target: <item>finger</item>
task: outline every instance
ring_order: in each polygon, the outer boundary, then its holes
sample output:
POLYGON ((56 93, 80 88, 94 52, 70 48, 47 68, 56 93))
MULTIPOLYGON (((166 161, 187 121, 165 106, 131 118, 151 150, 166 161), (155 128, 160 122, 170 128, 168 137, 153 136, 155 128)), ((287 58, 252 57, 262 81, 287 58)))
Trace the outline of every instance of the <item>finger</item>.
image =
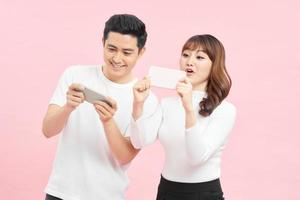
POLYGON ((138 91, 142 90, 143 86, 142 82, 140 82, 134 85, 134 89, 138 91))
POLYGON ((74 102, 81 103, 83 102, 83 99, 79 97, 69 95, 68 98, 70 100, 74 102))
POLYGON ((145 86, 146 80, 145 79, 141 79, 143 80, 139 81, 137 85, 136 84, 137 89, 142 90, 146 87, 145 86))
POLYGON ((179 83, 180 82, 188 84, 190 82, 188 78, 186 77, 181 77, 183 78, 179 79, 179 83))
POLYGON ((106 110, 106 108, 101 105, 97 104, 96 103, 95 107, 100 113, 101 111, 101 114, 105 117, 111 117, 112 116, 110 112, 106 110))
POLYGON ((96 108, 95 107, 96 112, 97 112, 101 119, 106 117, 103 113, 96 108))
POLYGON ((182 82, 178 82, 176 85, 176 87, 185 87, 186 85, 186 84, 182 82))
POLYGON ((181 97, 183 97, 183 95, 181 91, 177 89, 176 90, 177 94, 181 97))
POLYGON ((142 85, 142 91, 145 91, 147 89, 146 85, 146 81, 144 81, 142 85))
POLYGON ((111 109, 112 107, 115 111, 117 108, 117 102, 113 99, 112 98, 107 96, 106 99, 110 102, 111 106, 111 109))
POLYGON ((178 80, 180 82, 184 82, 185 81, 185 77, 183 77, 178 80))
POLYGON ((150 82, 147 82, 145 86, 146 86, 146 90, 150 89, 151 85, 150 82))
POLYGON ((151 84, 150 76, 145 76, 144 79, 145 79, 145 83, 146 89, 149 89, 151 84))
POLYGON ((187 83, 191 83, 191 79, 189 77, 185 77, 187 82, 187 83))
POLYGON ((74 83, 70 85, 69 88, 69 89, 77 91, 83 91, 84 90, 84 86, 83 85, 76 83, 74 83))
POLYGON ((147 76, 144 76, 143 80, 146 81, 150 81, 151 79, 149 75, 145 75, 147 76))
POLYGON ((107 110, 109 112, 113 114, 114 112, 114 111, 110 105, 105 102, 101 101, 95 101, 94 104, 97 105, 101 106, 107 110))
POLYGON ((137 89, 138 88, 140 87, 140 82, 139 82, 135 83, 135 84, 133 88, 137 89))
POLYGON ((69 91, 68 90, 67 94, 78 97, 84 99, 84 95, 83 92, 80 92, 73 90, 69 91))
POLYGON ((182 87, 176 87, 176 90, 182 92, 184 91, 184 88, 182 87))

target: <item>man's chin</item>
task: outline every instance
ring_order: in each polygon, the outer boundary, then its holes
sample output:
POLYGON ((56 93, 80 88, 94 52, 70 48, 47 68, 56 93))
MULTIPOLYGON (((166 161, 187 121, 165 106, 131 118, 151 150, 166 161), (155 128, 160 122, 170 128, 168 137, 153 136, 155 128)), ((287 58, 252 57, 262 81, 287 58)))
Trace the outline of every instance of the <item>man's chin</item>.
POLYGON ((124 72, 126 70, 126 66, 118 67, 110 66, 110 69, 111 71, 119 73, 120 72, 124 72))

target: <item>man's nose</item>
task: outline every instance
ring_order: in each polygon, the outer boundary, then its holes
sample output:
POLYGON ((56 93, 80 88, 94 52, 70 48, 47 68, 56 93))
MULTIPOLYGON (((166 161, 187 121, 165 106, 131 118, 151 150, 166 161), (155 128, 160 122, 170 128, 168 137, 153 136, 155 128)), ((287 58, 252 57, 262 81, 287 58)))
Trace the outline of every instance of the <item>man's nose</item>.
POLYGON ((112 60, 113 58, 113 62, 117 64, 121 62, 122 58, 122 56, 120 52, 118 52, 113 56, 112 60))

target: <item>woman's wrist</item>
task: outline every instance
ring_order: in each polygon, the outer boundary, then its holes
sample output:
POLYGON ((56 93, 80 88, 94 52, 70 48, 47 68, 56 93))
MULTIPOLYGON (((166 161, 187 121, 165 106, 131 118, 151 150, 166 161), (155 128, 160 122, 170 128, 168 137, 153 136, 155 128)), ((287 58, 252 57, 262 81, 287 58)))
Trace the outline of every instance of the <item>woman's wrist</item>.
POLYGON ((186 110, 185 109, 186 120, 185 118, 186 123, 185 124, 185 128, 187 129, 195 125, 196 123, 196 114, 193 107, 192 109, 186 110))
POLYGON ((187 106, 185 106, 184 109, 186 114, 191 114, 195 112, 195 110, 193 106, 191 105, 187 106))
POLYGON ((143 112, 143 108, 144 102, 133 102, 133 107, 132 116, 135 121, 141 116, 143 112))

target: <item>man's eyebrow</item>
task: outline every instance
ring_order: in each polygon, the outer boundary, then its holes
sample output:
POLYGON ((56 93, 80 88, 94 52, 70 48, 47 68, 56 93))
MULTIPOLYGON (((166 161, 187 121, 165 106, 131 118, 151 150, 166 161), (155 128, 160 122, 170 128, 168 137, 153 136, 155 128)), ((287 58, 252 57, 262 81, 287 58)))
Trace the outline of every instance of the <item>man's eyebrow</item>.
MULTIPOLYGON (((128 48, 125 48, 121 50, 125 51, 134 52, 134 49, 128 48)), ((110 47, 118 49, 117 47, 111 44, 108 44, 108 47, 110 47)))
POLYGON ((130 48, 129 48, 125 48, 121 50, 126 51, 134 52, 133 51, 135 50, 130 48))
POLYGON ((111 44, 108 44, 109 47, 117 48, 117 47, 111 44))

